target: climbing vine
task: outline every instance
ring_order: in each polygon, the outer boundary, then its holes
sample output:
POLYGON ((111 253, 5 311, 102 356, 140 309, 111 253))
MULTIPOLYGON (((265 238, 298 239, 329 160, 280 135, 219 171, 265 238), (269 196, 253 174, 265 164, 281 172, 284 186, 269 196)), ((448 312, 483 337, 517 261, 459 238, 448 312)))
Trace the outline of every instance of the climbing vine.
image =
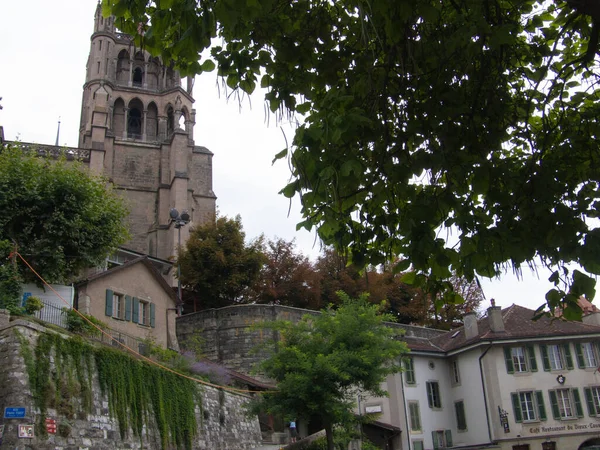
POLYGON ((108 398, 109 414, 118 421, 121 439, 127 438, 130 429, 136 438, 141 438, 144 427, 158 431, 162 448, 172 447, 190 449, 197 430, 195 411, 196 405, 201 405, 200 391, 192 380, 184 379, 172 373, 133 358, 118 350, 105 347, 94 347, 78 337, 66 338, 56 333, 42 333, 33 349, 25 337, 18 335, 21 345, 21 354, 24 359, 35 406, 40 411, 36 425, 38 436, 46 436, 45 421, 49 409, 56 409, 57 415, 67 420, 78 418, 84 420, 92 412, 93 400, 92 392, 93 372, 97 371, 101 394, 108 398))

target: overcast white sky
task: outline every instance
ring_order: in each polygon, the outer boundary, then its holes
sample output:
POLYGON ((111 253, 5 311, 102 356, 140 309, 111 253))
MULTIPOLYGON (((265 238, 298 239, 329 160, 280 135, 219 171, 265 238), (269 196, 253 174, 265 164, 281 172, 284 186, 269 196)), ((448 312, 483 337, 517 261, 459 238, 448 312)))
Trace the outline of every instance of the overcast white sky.
MULTIPOLYGON (((59 115, 61 119, 60 145, 77 146, 83 82, 97 0, 63 0, 55 2, 44 0, 0 1, 0 94, 1 100, 0 123, 4 128, 5 138, 54 145, 59 115)), ((319 245, 313 233, 295 231, 296 223, 301 220, 297 197, 291 203, 277 192, 287 183, 290 174, 285 161, 270 165, 275 154, 286 147, 283 131, 291 143, 293 131, 286 123, 280 129, 272 116, 267 124, 261 91, 252 96, 252 109, 247 99, 240 106, 236 99, 227 100, 223 94, 219 98, 216 75, 206 74, 196 78, 194 90, 197 123, 194 130, 195 144, 207 146, 214 154, 214 190, 218 198, 217 205, 221 214, 229 216, 240 214, 248 239, 263 233, 268 237, 295 238, 299 249, 313 259, 319 254, 319 245)), ((544 294, 550 287, 547 272, 540 272, 540 279, 524 268, 524 281, 518 281, 511 273, 498 280, 482 280, 487 299, 493 298, 503 307, 515 303, 534 309, 544 302, 544 294)))

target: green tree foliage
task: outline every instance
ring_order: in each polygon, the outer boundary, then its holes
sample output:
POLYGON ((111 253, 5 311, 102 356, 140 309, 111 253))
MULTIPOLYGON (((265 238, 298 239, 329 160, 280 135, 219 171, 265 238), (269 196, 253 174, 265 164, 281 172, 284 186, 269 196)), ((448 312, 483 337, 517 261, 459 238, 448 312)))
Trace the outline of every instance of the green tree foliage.
POLYGON ((252 303, 258 303, 277 304, 302 308, 319 309, 324 306, 321 302, 320 289, 320 278, 309 259, 300 252, 296 251, 294 241, 287 241, 280 238, 269 240, 263 245, 263 252, 265 256, 265 261, 257 281, 245 301, 252 303))
POLYGON ((278 390, 258 396, 253 409, 286 417, 309 418, 317 417, 321 419, 327 433, 329 449, 333 449, 333 426, 350 420, 358 391, 375 395, 385 395, 380 386, 387 375, 398 372, 400 356, 408 350, 404 342, 394 339, 396 331, 383 325, 384 321, 392 319, 387 315, 380 315, 377 306, 370 304, 363 295, 357 300, 351 300, 346 294, 340 293, 342 303, 337 310, 328 309, 318 316, 305 316, 299 323, 277 322, 266 325, 278 330, 281 338, 273 344, 273 354, 260 365, 261 372, 277 382, 278 390))
MULTIPOLYGON (((217 69, 229 87, 251 93, 258 83, 268 89, 265 99, 271 111, 305 114, 291 146, 276 156, 291 158, 293 181, 281 191, 287 196, 301 195, 304 220, 299 226, 316 229, 325 242, 350 251, 354 262, 361 266, 399 257, 398 272, 411 268, 421 275, 412 280, 436 295, 447 291, 445 281, 454 273, 471 281, 477 275, 492 277, 508 266, 520 271, 521 265, 538 260, 555 271, 550 281, 557 286, 545 296, 551 310, 560 305, 568 319, 581 317, 576 302, 579 295, 594 296, 594 281, 582 272, 569 273, 565 265, 573 261, 592 274, 600 274, 600 230, 590 219, 599 216, 600 196, 597 156, 600 102, 597 97, 599 8, 596 0, 486 0, 433 1, 429 0, 342 0, 333 2, 320 0, 223 0, 189 1, 103 0, 104 14, 116 14, 120 28, 136 37, 136 43, 174 63, 184 75, 217 69), (217 38, 210 60, 198 61, 198 56, 217 38), (454 230, 454 239, 445 240, 443 228, 454 230)), ((443 301, 452 303, 458 297, 450 291, 443 301)))
MULTIPOLYGON (((48 282, 69 282, 84 269, 98 265, 129 236, 123 220, 127 213, 123 200, 107 187, 105 180, 90 175, 82 165, 74 161, 38 158, 33 151, 25 151, 15 146, 5 145, 0 154, 0 239, 16 245, 17 249, 48 282)), ((40 282, 29 269, 18 261, 21 276, 27 281, 40 282)))
POLYGON ((181 283, 190 291, 198 295, 202 309, 227 306, 242 301, 242 295, 246 293, 249 287, 255 283, 259 275, 264 260, 264 256, 261 251, 261 242, 246 244, 240 215, 232 219, 225 217, 218 217, 216 221, 195 227, 191 232, 185 248, 179 249, 178 261, 181 266, 181 283))
POLYGON ((5 240, 0 240, 0 308, 4 309, 8 309, 12 312, 16 312, 20 307, 21 283, 22 279, 16 264, 15 257, 10 258, 10 252, 14 249, 14 244, 5 240))

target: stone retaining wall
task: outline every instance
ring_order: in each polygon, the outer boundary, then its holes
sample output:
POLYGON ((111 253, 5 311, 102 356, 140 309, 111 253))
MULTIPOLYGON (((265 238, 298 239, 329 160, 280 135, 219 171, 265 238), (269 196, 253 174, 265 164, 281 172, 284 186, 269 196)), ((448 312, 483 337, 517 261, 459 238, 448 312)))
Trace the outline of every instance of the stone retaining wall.
MULTIPOLYGON (((93 384, 93 402, 92 413, 86 416, 68 420, 71 430, 68 437, 62 437, 57 434, 48 437, 18 438, 18 429, 20 424, 34 424, 38 413, 35 409, 25 365, 21 353, 20 339, 24 338, 33 344, 41 333, 50 332, 45 328, 34 323, 19 320, 7 324, 0 311, 0 410, 2 414, 5 407, 24 407, 26 412, 25 417, 21 419, 12 419, 0 418, 0 424, 4 424, 4 431, 0 447, 18 450, 34 449, 45 450, 79 450, 140 449, 157 450, 161 448, 158 432, 152 425, 145 427, 141 443, 130 431, 131 438, 121 440, 117 421, 108 415, 108 399, 101 396, 96 375, 93 384)), ((196 408, 198 431, 193 444, 193 449, 228 450, 244 450, 260 447, 261 436, 258 418, 247 416, 243 405, 248 401, 248 397, 234 394, 210 387, 203 386, 202 391, 202 406, 196 408)), ((47 417, 55 419, 58 424, 66 418, 58 416, 56 410, 49 409, 47 417)))
MULTIPOLYGON (((259 322, 278 320, 288 320, 296 323, 305 314, 321 314, 316 311, 277 305, 237 305, 216 309, 210 309, 177 317, 176 322, 177 339, 182 348, 186 348, 186 343, 195 336, 199 336, 202 341, 204 355, 212 361, 222 364, 226 367, 245 374, 249 374, 257 363, 263 360, 266 355, 259 350, 259 345, 267 340, 278 339, 277 333, 270 330, 251 329, 259 322)), ((407 337, 431 338, 446 332, 423 327, 390 323, 389 326, 403 330, 407 337)))

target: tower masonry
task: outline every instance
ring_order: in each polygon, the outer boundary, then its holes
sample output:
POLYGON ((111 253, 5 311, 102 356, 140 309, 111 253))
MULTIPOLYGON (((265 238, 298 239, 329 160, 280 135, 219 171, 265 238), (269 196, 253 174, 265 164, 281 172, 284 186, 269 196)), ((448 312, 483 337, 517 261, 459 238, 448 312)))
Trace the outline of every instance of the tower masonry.
POLYGON ((212 154, 207 148, 195 145, 193 131, 195 120, 194 100, 192 94, 192 79, 188 78, 186 88, 182 88, 180 75, 170 64, 136 47, 131 37, 116 30, 113 17, 103 18, 99 4, 96 12, 83 92, 79 147, 90 150, 90 169, 97 174, 103 174, 128 201, 130 212, 129 220, 131 239, 125 246, 133 250, 167 260, 175 254, 178 243, 177 230, 169 218, 170 209, 187 210, 191 218, 190 224, 180 230, 182 244, 188 239, 190 227, 214 219, 216 197, 212 189, 212 154))

